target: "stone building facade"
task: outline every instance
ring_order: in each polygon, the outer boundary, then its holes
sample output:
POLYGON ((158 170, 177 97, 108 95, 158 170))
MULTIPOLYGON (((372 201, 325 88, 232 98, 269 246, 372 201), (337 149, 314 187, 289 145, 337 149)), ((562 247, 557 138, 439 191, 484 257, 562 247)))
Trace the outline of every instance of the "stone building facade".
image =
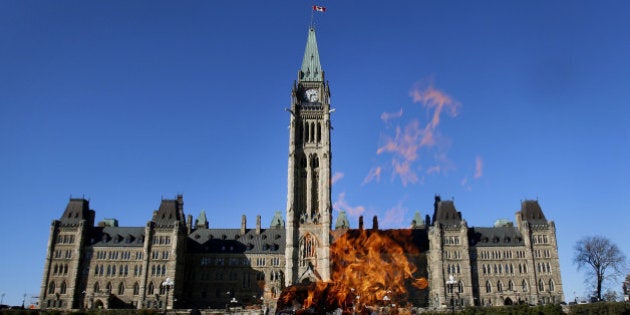
MULTIPOLYGON (((315 30, 310 28, 302 65, 291 91, 290 121, 286 213, 276 212, 267 228, 263 228, 259 215, 254 228, 249 227, 243 215, 240 228, 210 228, 205 212, 201 211, 194 223, 191 215, 185 216, 183 196, 162 200, 145 227, 120 227, 116 220, 106 220, 95 225, 95 213, 86 199, 70 199, 62 216, 51 224, 39 303, 42 308, 72 309, 83 308, 222 308, 233 302, 264 305, 273 308, 282 289, 296 283, 331 280, 330 247, 340 235, 353 232, 344 213, 340 211, 332 231, 331 180, 332 161, 330 116, 333 110, 330 105, 330 90, 320 63, 315 30)), ((516 224, 501 220, 492 227, 469 227, 452 201, 444 201, 436 197, 432 216, 424 219, 417 213, 412 223, 414 237, 408 241, 422 253, 414 258, 419 266, 419 274, 428 278, 429 287, 409 298, 418 306, 477 305, 500 305, 518 303, 538 304, 563 301, 563 295, 554 222, 547 220, 536 200, 523 201, 516 215, 516 224)), ((384 234, 397 234, 390 230, 380 231, 384 234)), ((378 230, 376 217, 373 229, 378 230)))

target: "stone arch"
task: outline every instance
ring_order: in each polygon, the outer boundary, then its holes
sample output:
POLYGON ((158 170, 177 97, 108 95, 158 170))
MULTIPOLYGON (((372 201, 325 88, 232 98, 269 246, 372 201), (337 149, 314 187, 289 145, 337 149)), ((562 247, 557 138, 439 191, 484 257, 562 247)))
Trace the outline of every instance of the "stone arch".
POLYGON ((512 305, 514 304, 511 298, 510 297, 506 297, 508 298, 505 298, 504 303, 504 305, 512 305))
POLYGON ((98 309, 102 309, 106 307, 105 306, 102 300, 98 299, 96 300, 95 300, 94 304, 94 308, 98 309))

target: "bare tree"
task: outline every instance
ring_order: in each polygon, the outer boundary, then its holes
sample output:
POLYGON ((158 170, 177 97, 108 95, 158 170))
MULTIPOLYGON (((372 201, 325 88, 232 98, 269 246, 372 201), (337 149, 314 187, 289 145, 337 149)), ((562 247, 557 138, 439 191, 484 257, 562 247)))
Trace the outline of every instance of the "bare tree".
POLYGON ((599 236, 588 236, 579 240, 574 247, 575 253, 574 262, 579 270, 587 266, 587 274, 594 278, 586 279, 591 281, 595 279, 596 288, 596 292, 598 300, 602 300, 602 285, 605 280, 611 280, 616 278, 624 273, 626 257, 615 244, 605 237, 599 236))

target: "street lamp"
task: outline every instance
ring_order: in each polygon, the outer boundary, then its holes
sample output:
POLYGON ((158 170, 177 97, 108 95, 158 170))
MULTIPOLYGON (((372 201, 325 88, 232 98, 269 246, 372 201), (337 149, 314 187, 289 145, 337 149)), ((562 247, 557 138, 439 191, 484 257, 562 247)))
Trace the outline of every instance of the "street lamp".
POLYGON ((7 293, 2 292, 0 295, 0 304, 3 304, 3 300, 6 294, 7 293))
POLYGON ((455 312, 454 307, 455 309, 453 293, 453 288, 456 283, 457 285, 457 281, 455 280, 453 275, 449 275, 449 280, 446 281, 447 286, 451 296, 450 303, 451 301, 451 306, 452 314, 456 313, 455 312))
POLYGON ((167 307, 168 303, 168 298, 170 289, 174 284, 173 280, 170 278, 166 278, 166 280, 161 284, 164 289, 165 287, 166 292, 164 310, 164 314, 166 314, 167 307))

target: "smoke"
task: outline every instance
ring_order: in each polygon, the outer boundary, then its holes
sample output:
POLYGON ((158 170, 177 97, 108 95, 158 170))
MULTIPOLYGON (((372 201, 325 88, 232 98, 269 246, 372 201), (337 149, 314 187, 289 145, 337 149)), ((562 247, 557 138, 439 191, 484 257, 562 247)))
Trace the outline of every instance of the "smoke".
MULTIPOLYGON (((462 105, 444 92, 435 88, 432 83, 427 84, 417 83, 412 86, 409 94, 413 102, 421 105, 427 112, 428 119, 424 124, 417 118, 412 118, 405 124, 398 124, 395 128, 395 135, 382 135, 382 144, 376 151, 377 155, 384 155, 389 154, 392 179, 399 178, 403 186, 421 182, 418 172, 423 169, 422 162, 429 164, 425 169, 426 174, 437 174, 445 172, 452 168, 452 164, 446 156, 446 151, 450 144, 448 140, 440 136, 439 127, 444 115, 452 117, 457 116, 462 105), (425 161, 420 161, 423 156, 425 161)), ((403 108, 396 112, 383 112, 380 117, 383 122, 388 123, 392 120, 403 117, 403 108)), ((379 180, 382 166, 371 169, 362 184, 370 183, 373 179, 379 180)))
POLYGON ((403 113, 402 107, 399 111, 390 113, 386 112, 383 112, 380 117, 383 122, 387 123, 390 119, 394 119, 402 117, 403 113))
POLYGON ((404 225, 404 219, 408 209, 403 206, 401 201, 398 204, 391 208, 386 210, 385 215, 382 221, 382 226, 385 228, 399 227, 404 225))
POLYGON ((379 183, 382 170, 382 167, 379 166, 371 168, 367 175, 364 179, 362 183, 362 185, 364 185, 374 180, 376 180, 377 183, 378 181, 379 183))
POLYGON ((477 179, 482 177, 483 175, 483 161, 480 156, 477 156, 476 158, 475 173, 474 178, 477 179))
POLYGON ((345 199, 345 192, 343 192, 338 195, 337 199, 333 204, 333 208, 338 210, 339 211, 345 211, 348 215, 352 216, 357 217, 364 213, 365 211, 365 207, 361 206, 350 206, 345 199))
POLYGON ((344 173, 339 172, 335 172, 332 177, 331 180, 331 185, 334 184, 340 180, 344 177, 344 173))
MULTIPOLYGON (((476 156, 475 161, 475 169, 473 177, 472 175, 473 180, 477 180, 483 176, 483 160, 480 156, 476 156)), ((468 175, 466 175, 460 182, 461 186, 468 191, 472 191, 472 182, 468 180, 470 179, 468 175)))

